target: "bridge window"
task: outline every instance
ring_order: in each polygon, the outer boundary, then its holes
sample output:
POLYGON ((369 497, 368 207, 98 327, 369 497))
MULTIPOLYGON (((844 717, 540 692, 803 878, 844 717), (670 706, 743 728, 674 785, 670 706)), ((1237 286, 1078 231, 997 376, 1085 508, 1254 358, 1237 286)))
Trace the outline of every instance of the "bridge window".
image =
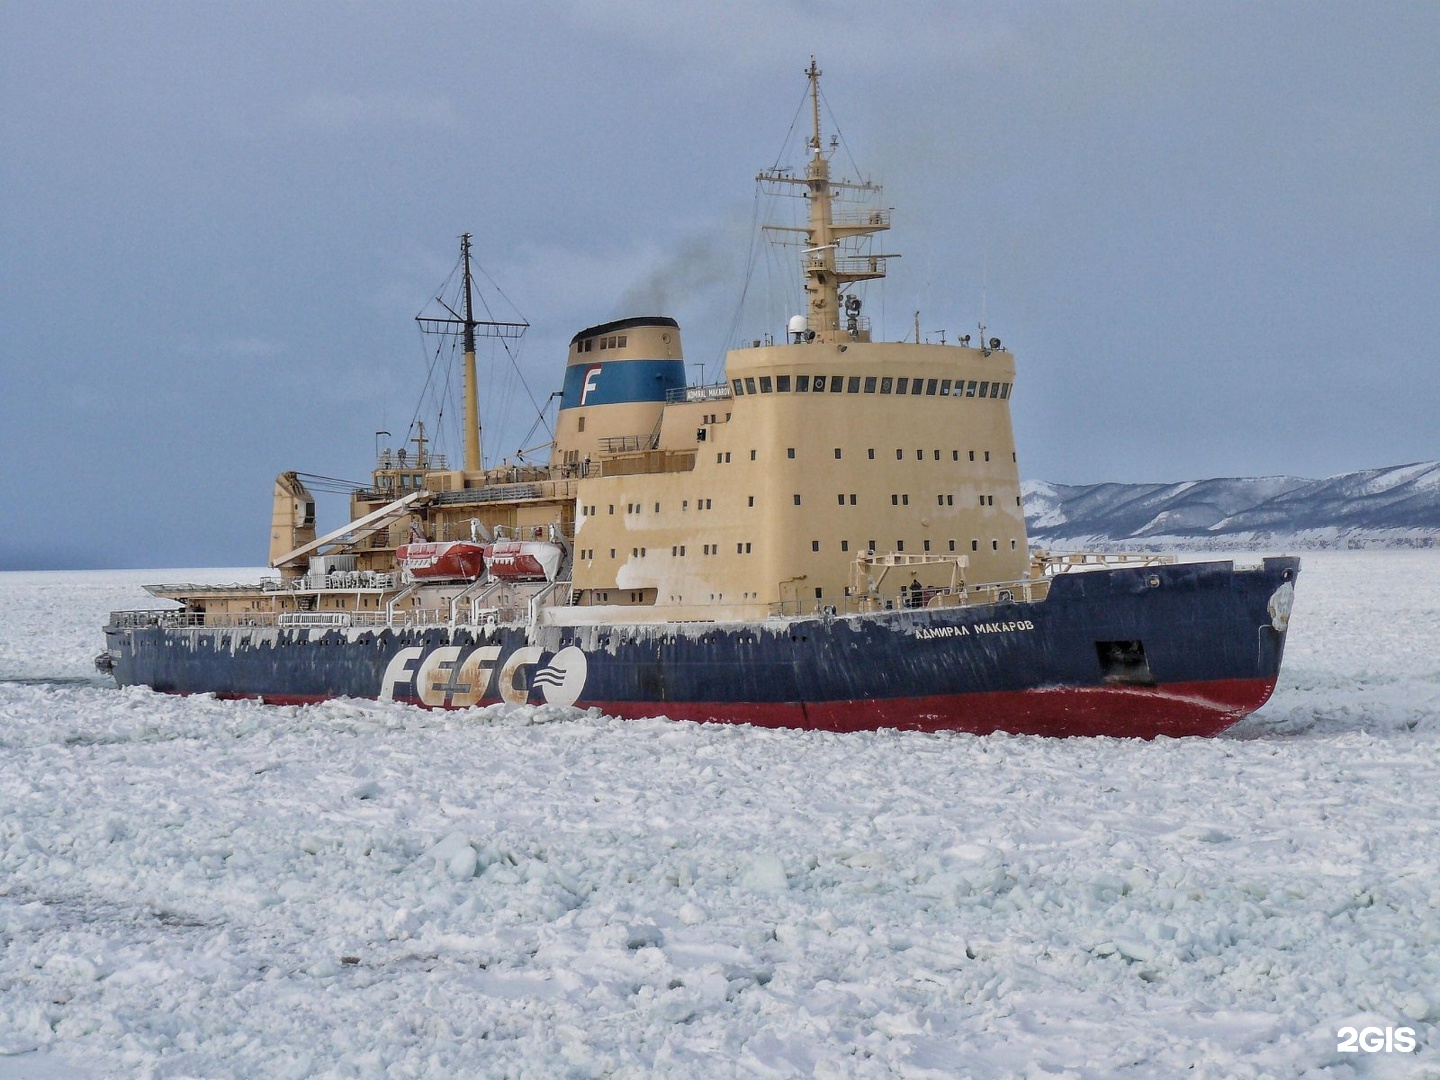
POLYGON ((925 392, 927 396, 935 396, 937 392, 938 380, 936 379, 931 379, 927 382, 925 392))
MULTIPOLYGON (((829 383, 830 392, 835 393, 841 392, 844 388, 843 384, 844 382, 843 377, 839 376, 830 376, 829 383)), ((858 379, 853 380, 858 388, 858 379)), ((851 392, 855 392, 853 389, 851 392)))
POLYGON ((854 394, 860 392, 861 377, 857 376, 851 376, 848 381, 848 393, 854 394))
POLYGON ((746 393, 752 395, 758 392, 757 391, 755 381, 753 377, 746 377, 745 380, 746 393))
POLYGON ((886 377, 880 380, 880 391, 881 395, 892 394, 894 378, 886 377))
POLYGON ((901 395, 906 394, 908 390, 909 379, 906 377, 897 378, 896 384, 895 393, 901 395))
POLYGON ((799 375, 795 377, 795 392, 800 393, 809 392, 810 388, 810 376, 806 375, 799 375))
POLYGON ((742 380, 738 378, 732 379, 732 387, 734 396, 743 396, 743 387, 742 380))
POLYGON ((791 392, 791 375, 776 375, 776 391, 782 393, 791 392))
POLYGON ((772 392, 772 378, 769 376, 761 376, 759 379, 759 386, 761 394, 767 394, 772 392))
POLYGON ((948 378, 942 381, 940 392, 940 396, 950 396, 952 382, 948 378))
POLYGON ((865 377, 864 384, 864 392, 868 394, 872 394, 876 392, 877 381, 877 377, 865 377))
POLYGON ((990 384, 988 381, 981 381, 979 384, 978 396, 982 398, 988 397, 990 384))

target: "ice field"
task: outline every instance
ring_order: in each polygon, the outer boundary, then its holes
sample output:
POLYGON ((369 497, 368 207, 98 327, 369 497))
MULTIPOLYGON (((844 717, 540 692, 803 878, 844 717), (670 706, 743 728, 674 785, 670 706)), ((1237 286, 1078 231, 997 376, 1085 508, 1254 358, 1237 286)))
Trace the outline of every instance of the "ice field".
POLYGON ((1225 738, 1150 742, 881 733, 845 735, 612 719, 571 710, 497 707, 453 714, 355 701, 289 709, 115 690, 93 672, 106 611, 142 605, 141 581, 246 577, 193 570, 0 575, 0 1077, 649 1077, 1440 1078, 1440 551, 1305 554, 1281 684, 1271 704, 1225 738), (1413 1029, 1414 1053, 1336 1049, 1345 1026, 1413 1029))

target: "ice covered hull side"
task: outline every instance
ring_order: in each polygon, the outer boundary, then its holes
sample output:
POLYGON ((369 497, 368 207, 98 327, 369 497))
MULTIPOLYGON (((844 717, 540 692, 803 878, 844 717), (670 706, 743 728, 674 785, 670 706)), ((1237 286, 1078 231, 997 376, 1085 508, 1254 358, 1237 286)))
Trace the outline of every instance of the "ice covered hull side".
POLYGON ((1274 687, 1282 657, 1289 594, 1299 567, 1295 559, 1266 559, 1261 569, 1236 571, 1227 561, 1059 575, 1044 601, 830 618, 795 618, 747 624, 691 624, 475 628, 345 629, 106 627, 116 680, 174 693, 212 693, 293 704, 336 697, 391 698, 436 707, 459 707, 502 700, 600 707, 606 713, 847 730, 885 727, 1056 735, 1215 735, 1263 704, 1274 687))

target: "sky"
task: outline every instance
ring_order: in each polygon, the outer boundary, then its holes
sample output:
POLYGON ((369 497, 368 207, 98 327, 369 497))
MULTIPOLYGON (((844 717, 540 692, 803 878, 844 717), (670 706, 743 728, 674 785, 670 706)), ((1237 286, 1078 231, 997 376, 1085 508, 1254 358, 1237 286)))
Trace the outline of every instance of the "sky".
MULTIPOLYGON (((727 348, 782 331, 797 292, 793 254, 753 244, 758 170, 803 161, 794 131, 811 53, 823 71, 824 127, 842 138, 836 169, 883 183, 895 225, 880 246, 902 256, 863 295, 878 338, 939 337, 986 328, 1018 357, 1013 409, 1022 478, 1077 484, 1285 474, 1312 477, 1435 458, 1440 379, 1440 10, 1432 3, 952 3, 744 2, 222 4, 11 1, 0 6, 0 493, 12 524, 0 541, 0 569, 263 565, 274 476, 285 469, 364 481, 382 429, 398 441, 448 383, 413 321, 453 271, 460 232, 471 232, 497 318, 531 323, 516 353, 481 350, 488 459, 547 440, 533 408, 559 386, 568 340, 583 327, 627 315, 664 313, 679 319, 693 380, 715 380, 727 348)), ((459 460, 453 404, 438 425, 441 450, 459 460)), ((340 506, 322 503, 322 527, 341 524, 340 506)))

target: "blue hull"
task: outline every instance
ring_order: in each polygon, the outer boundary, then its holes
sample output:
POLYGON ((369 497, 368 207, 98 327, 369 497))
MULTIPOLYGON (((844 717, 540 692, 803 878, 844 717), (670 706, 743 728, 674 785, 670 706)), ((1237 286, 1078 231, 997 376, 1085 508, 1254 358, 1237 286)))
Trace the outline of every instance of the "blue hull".
POLYGON ((1058 574, 1043 601, 744 623, 684 623, 590 626, 291 629, 272 627, 167 627, 162 620, 113 619, 106 629, 108 657, 118 683, 180 694, 206 693, 294 704, 344 697, 405 701, 431 707, 456 708, 499 701, 595 706, 610 714, 852 730, 891 727, 930 730, 1139 736, 1215 734, 1264 704, 1278 677, 1298 558, 1267 558, 1259 569, 1236 571, 1228 561, 1058 574))

